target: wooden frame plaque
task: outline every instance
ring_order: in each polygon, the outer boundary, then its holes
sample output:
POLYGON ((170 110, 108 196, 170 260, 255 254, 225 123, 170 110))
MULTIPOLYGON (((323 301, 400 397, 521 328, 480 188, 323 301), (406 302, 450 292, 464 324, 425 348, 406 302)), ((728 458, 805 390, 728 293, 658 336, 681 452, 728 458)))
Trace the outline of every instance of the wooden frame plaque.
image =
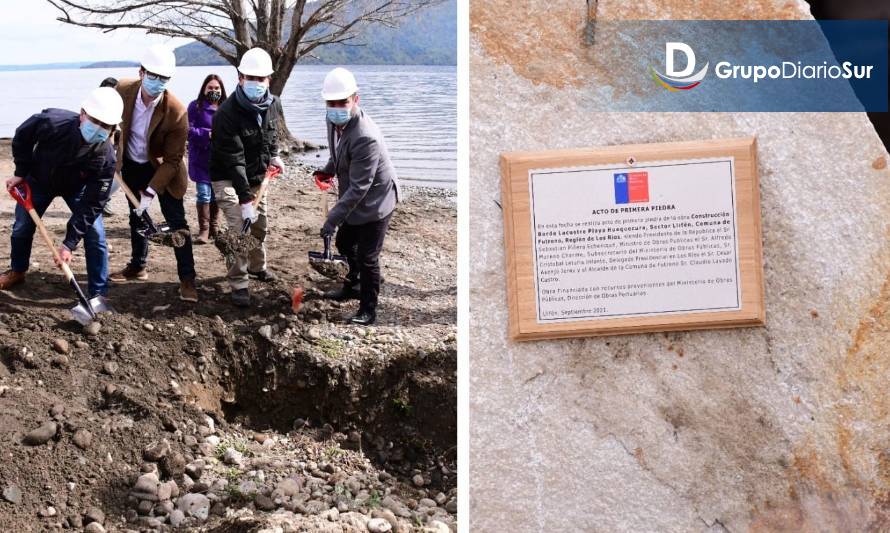
POLYGON ((504 153, 500 160, 505 237, 510 336, 516 340, 524 340, 763 325, 765 321, 760 210, 755 138, 615 146, 589 149, 504 153))

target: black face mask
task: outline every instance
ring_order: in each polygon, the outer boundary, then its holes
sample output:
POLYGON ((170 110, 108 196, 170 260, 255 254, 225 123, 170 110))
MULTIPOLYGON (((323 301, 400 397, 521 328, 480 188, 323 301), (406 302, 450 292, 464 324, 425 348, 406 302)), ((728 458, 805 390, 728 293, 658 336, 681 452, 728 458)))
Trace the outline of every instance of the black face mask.
POLYGON ((207 99, 212 102, 217 102, 221 99, 222 95, 221 91, 210 91, 206 93, 206 95, 207 99))

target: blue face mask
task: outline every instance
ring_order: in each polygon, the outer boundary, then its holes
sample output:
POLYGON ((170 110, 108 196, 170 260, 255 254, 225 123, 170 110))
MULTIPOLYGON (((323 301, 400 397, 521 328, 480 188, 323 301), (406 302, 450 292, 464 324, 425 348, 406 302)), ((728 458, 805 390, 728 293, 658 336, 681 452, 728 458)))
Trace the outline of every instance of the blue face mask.
POLYGON ((243 87, 243 90, 246 96, 253 102, 259 102, 264 98, 268 89, 267 87, 259 82, 250 80, 245 80, 243 87))
POLYGON ((350 120, 351 116, 350 109, 346 108, 341 108, 327 107, 327 119, 332 123, 336 125, 341 126, 345 124, 350 120))
POLYGON ((98 144, 103 143, 109 138, 109 131, 108 131, 92 122, 91 120, 87 119, 81 124, 80 129, 82 136, 86 143, 91 144, 98 144))
POLYGON ((155 79, 153 80, 146 76, 142 81, 142 86, 145 91, 153 98, 157 98, 160 94, 164 92, 167 82, 159 79, 155 79))

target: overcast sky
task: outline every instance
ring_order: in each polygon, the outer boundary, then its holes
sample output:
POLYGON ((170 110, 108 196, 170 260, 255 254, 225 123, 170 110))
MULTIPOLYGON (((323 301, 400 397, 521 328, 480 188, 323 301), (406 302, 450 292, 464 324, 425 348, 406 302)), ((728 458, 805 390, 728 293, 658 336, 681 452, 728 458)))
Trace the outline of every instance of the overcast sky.
POLYGON ((189 40, 147 35, 143 32, 132 30, 120 30, 110 33, 104 33, 96 29, 71 26, 55 20, 60 12, 45 0, 0 0, 0 55, 0 65, 11 65, 118 60, 128 60, 137 61, 143 51, 152 44, 161 43, 173 47, 189 42, 189 40))

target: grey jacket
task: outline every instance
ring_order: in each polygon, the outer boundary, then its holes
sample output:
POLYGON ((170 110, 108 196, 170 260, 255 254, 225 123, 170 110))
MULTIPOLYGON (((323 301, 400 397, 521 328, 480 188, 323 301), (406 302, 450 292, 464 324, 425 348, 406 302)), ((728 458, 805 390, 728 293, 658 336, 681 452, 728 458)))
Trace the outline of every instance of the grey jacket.
POLYGON ((331 157, 322 172, 337 175, 339 184, 339 200, 329 213, 327 222, 336 227, 344 223, 356 225, 379 221, 389 215, 393 211, 400 196, 400 186, 381 132, 372 119, 359 107, 356 112, 345 126, 338 144, 333 123, 327 122, 328 141, 331 157))

